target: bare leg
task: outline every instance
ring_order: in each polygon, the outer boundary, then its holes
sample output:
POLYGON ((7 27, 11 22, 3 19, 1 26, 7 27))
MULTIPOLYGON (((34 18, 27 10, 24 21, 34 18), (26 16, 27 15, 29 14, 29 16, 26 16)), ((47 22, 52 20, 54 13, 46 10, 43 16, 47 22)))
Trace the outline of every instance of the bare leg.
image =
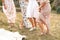
POLYGON ((20 21, 19 29, 23 29, 23 21, 20 21))
POLYGON ((33 18, 28 18, 32 25, 32 27, 34 27, 33 20, 33 18))
POLYGON ((35 18, 29 18, 30 23, 31 21, 32 27, 30 30, 31 31, 35 29, 36 24, 35 21, 36 23, 35 18))
POLYGON ((42 22, 38 22, 39 28, 40 26, 41 34, 42 36, 44 34, 43 23, 42 22))
POLYGON ((42 20, 41 20, 44 25, 47 25, 42 27, 46 27, 47 29, 46 33, 50 32, 49 31, 48 26, 46 23, 47 22, 45 22, 42 20))
POLYGON ((34 27, 36 27, 36 19, 34 17, 33 20, 34 27))
POLYGON ((40 20, 45 26, 46 24, 47 32, 46 33, 50 32, 49 31, 48 26, 48 24, 45 17, 41 14, 40 15, 40 20))

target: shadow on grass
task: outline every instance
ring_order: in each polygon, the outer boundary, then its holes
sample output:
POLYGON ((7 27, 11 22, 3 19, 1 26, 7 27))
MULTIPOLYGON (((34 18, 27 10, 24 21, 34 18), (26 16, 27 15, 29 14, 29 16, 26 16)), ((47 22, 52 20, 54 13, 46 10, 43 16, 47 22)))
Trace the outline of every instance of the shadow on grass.
POLYGON ((58 38, 51 34, 47 34, 49 35, 45 35, 40 37, 41 39, 42 40, 58 40, 58 38))

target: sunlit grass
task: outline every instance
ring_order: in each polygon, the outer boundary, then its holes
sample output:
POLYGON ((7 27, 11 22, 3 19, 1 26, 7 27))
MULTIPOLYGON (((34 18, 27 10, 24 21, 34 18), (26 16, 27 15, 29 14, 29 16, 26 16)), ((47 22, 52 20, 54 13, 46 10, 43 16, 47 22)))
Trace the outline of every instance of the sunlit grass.
MULTIPOLYGON (((27 40, 60 40, 60 14, 56 14, 56 12, 52 12, 51 15, 51 21, 50 34, 42 36, 40 34, 40 30, 38 29, 34 31, 30 32, 29 31, 29 30, 25 28, 21 30, 18 29, 17 31, 18 31, 22 34, 26 35, 27 36, 27 40)), ((5 15, 5 14, 0 11, 0 28, 3 28, 8 29, 8 24, 7 19, 5 15)), ((22 16, 20 12, 17 12, 16 24, 18 28, 18 24, 19 25, 22 18, 22 16)), ((14 30, 14 29, 13 28, 13 30, 14 30)))

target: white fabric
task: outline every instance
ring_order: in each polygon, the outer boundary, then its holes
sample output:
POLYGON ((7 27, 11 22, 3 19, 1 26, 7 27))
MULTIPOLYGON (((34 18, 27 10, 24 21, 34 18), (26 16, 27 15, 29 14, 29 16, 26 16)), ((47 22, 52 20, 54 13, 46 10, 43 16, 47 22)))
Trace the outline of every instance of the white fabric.
POLYGON ((32 27, 30 23, 26 17, 26 9, 28 4, 29 3, 24 0, 19 0, 20 8, 21 6, 21 11, 22 13, 24 26, 27 28, 31 28, 32 27))
POLYGON ((26 17, 31 17, 29 18, 35 17, 33 18, 38 18, 38 13, 39 15, 38 10, 38 6, 39 8, 37 1, 35 0, 29 0, 28 7, 27 8, 26 17))
POLYGON ((22 40, 22 39, 27 37, 24 35, 19 34, 19 32, 11 32, 2 28, 1 30, 0 28, 0 40, 22 40))

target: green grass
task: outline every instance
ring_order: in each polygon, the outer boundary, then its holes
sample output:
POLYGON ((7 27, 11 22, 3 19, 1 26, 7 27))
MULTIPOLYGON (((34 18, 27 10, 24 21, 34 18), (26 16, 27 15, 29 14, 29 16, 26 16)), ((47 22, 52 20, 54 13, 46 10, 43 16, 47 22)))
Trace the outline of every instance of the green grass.
MULTIPOLYGON (((41 30, 37 29, 34 31, 30 32, 28 31, 30 30, 25 28, 21 30, 17 29, 16 31, 20 32, 20 34, 23 34, 27 36, 27 39, 25 40, 60 40, 60 14, 56 14, 56 12, 52 12, 51 15, 51 21, 50 34, 42 36, 40 35, 40 31, 41 30)), ((4 15, 5 14, 0 11, 0 28, 5 28, 3 29, 10 30, 8 28, 8 24, 6 16, 4 15)), ((18 26, 21 20, 22 19, 21 14, 20 12, 17 12, 16 24, 18 28, 18 26)), ((13 30, 14 32, 14 27, 13 30)))

